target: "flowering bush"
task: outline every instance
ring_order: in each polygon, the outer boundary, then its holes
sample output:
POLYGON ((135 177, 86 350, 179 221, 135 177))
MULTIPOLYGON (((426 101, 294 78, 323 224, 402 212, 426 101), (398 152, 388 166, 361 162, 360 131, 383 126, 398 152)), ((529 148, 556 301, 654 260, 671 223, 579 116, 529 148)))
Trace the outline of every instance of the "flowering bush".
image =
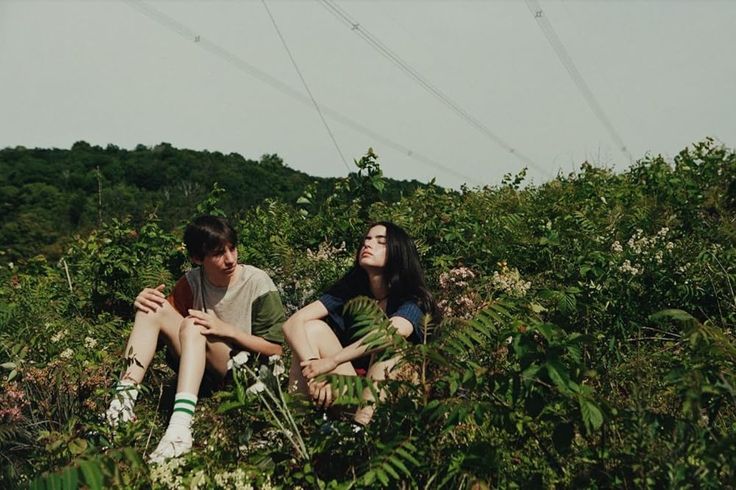
POLYGON ((470 269, 466 267, 458 267, 442 273, 439 275, 438 307, 443 316, 467 319, 472 318, 483 305, 480 294, 476 289, 470 287, 471 282, 475 282, 477 275, 470 269))

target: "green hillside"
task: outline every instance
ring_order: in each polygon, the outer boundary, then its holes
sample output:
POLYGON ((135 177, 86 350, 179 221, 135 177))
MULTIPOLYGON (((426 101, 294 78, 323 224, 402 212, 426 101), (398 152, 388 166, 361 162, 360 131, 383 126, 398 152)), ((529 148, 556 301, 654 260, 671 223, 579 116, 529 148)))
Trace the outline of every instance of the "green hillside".
MULTIPOLYGON (((60 257, 66 237, 78 232, 88 232, 100 222, 129 217, 134 224, 143 224, 154 214, 164 229, 170 230, 193 215, 197 206, 210 192, 216 182, 224 191, 220 204, 225 213, 235 215, 261 203, 268 198, 293 203, 308 190, 319 200, 335 185, 336 179, 313 177, 290 168, 276 155, 264 155, 260 161, 248 160, 238 154, 178 149, 165 142, 150 148, 140 145, 132 151, 109 145, 105 148, 77 141, 70 150, 11 148, 0 150, 0 210, 4 216, 0 230, 0 247, 5 253, 2 262, 30 257, 40 253, 52 257, 60 257)), ((385 179, 385 197, 394 202, 404 194, 410 194, 420 185, 417 181, 407 182, 385 179)))

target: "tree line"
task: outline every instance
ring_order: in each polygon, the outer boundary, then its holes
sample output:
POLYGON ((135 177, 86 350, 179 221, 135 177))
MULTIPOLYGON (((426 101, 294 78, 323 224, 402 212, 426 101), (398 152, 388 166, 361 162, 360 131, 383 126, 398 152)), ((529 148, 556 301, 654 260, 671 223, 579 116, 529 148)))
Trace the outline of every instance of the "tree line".
MULTIPOLYGON (((175 148, 167 142, 150 147, 139 145, 131 151, 109 143, 104 149, 79 140, 70 149, 13 147, 0 150, 0 209, 4 218, 0 228, 0 262, 21 261, 39 254, 54 258, 61 255, 68 240, 75 233, 86 233, 104 220, 129 218, 135 226, 155 218, 163 229, 171 229, 194 214, 197 206, 214 188, 225 190, 219 204, 227 214, 235 215, 271 199, 294 203, 301 197, 304 205, 318 201, 333 189, 336 179, 311 176, 291 168, 276 154, 264 154, 260 160, 247 159, 236 153, 224 154, 217 151, 199 151, 175 148)), ((393 203, 422 185, 416 181, 401 181, 382 179, 385 184, 383 199, 393 203)))

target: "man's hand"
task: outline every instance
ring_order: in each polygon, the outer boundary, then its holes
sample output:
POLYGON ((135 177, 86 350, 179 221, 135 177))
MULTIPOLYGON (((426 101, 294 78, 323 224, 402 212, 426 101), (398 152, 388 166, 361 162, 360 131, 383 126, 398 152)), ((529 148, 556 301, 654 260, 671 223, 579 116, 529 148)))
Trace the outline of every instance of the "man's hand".
POLYGON ((200 310, 188 309, 189 314, 188 318, 192 318, 195 324, 202 327, 201 333, 208 337, 219 337, 229 339, 234 338, 235 332, 233 326, 219 319, 214 313, 208 312, 206 313, 200 310))
POLYGON ((320 359, 315 359, 303 361, 300 364, 302 368, 302 373, 307 380, 310 380, 321 374, 325 374, 334 370, 337 366, 337 362, 331 357, 328 357, 320 359))
POLYGON ((134 307, 139 311, 146 313, 156 312, 162 307, 166 300, 166 298, 163 292, 165 285, 161 284, 154 288, 145 288, 140 292, 134 301, 134 307))

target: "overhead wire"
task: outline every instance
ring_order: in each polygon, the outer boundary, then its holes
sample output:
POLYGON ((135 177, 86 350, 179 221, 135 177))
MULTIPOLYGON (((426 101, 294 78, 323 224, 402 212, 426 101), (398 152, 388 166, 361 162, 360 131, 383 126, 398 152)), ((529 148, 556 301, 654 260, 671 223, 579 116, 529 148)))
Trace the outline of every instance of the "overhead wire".
POLYGON ((550 177, 548 170, 540 166, 529 157, 513 147, 502 138, 489 129, 486 125, 462 107, 428 80, 406 61, 382 42, 359 22, 333 1, 329 0, 317 0, 335 17, 356 33, 382 56, 391 62, 433 96, 455 113, 463 120, 475 128, 500 147, 519 158, 524 162, 550 177))
MULTIPOLYGON (((174 32, 183 38, 194 42, 198 47, 228 63, 240 71, 254 78, 287 96, 306 105, 313 106, 313 101, 298 90, 251 64, 214 42, 199 34, 187 26, 145 3, 140 0, 122 0, 128 5, 158 24, 174 32)), ((352 129, 369 137, 373 140, 404 154, 409 158, 433 167, 468 183, 482 184, 476 179, 466 175, 432 158, 412 149, 377 132, 338 111, 323 104, 318 104, 323 114, 327 115, 334 120, 352 129)))
POLYGON ((290 59, 292 64, 298 75, 316 110, 340 158, 349 173, 352 170, 347 161, 332 131, 323 114, 298 65, 284 37, 281 32, 275 19, 265 0, 261 0, 265 9, 290 59))
POLYGON ((580 73, 572 58, 557 34, 548 18, 544 13, 537 0, 525 0, 527 7, 532 14, 545 37, 568 73, 591 110, 604 127, 619 150, 628 158, 631 164, 633 161, 633 157, 623 140, 599 103, 585 80, 580 73))

